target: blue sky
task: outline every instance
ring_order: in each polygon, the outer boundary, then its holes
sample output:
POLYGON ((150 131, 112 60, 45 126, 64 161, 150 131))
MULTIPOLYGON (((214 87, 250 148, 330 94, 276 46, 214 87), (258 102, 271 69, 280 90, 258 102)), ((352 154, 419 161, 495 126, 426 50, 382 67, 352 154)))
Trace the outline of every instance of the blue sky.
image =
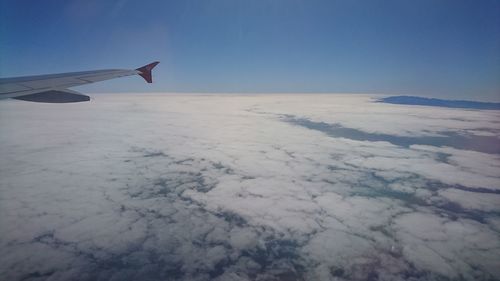
POLYGON ((145 85, 138 76, 76 88, 83 92, 349 92, 399 94, 500 101, 500 1, 494 0, 469 1, 453 0, 386 1, 328 0, 248 0, 110 1, 88 0, 68 1, 0 0, 0 74, 3 77, 108 68, 134 68, 155 60, 162 61, 157 68, 154 85, 145 85))

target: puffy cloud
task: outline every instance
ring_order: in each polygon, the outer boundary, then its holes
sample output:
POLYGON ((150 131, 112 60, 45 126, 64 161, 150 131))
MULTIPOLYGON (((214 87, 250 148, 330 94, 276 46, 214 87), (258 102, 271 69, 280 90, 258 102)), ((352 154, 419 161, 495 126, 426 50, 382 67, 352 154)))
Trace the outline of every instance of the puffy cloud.
POLYGON ((103 95, 86 104, 53 105, 5 101, 0 104, 0 262, 0 274, 10 280, 100 280, 302 280, 402 280, 485 279, 497 277, 500 252, 499 177, 500 158, 494 154, 425 143, 397 141, 456 134, 481 135, 498 139, 498 112, 402 106, 373 103, 371 96, 335 95, 103 95), (349 129, 333 133, 329 131, 332 127, 349 129))

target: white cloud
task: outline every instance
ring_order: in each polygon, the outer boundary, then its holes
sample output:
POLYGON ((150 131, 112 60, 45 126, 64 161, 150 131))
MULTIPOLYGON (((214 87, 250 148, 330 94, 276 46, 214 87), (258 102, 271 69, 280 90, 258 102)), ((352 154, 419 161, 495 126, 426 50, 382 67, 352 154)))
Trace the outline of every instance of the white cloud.
POLYGON ((497 155, 429 145, 400 146, 386 141, 353 140, 349 136, 333 137, 326 132, 288 123, 282 116, 289 116, 371 132, 404 136, 435 136, 447 131, 498 136, 498 112, 400 106, 372 103, 369 96, 305 95, 126 95, 103 95, 86 104, 53 105, 5 101, 0 104, 0 244, 0 274, 10 280, 33 279, 67 280, 78 277, 82 280, 104 279, 251 280, 275 278, 329 280, 364 280, 377 277, 382 280, 455 278, 459 275, 471 280, 497 277, 500 252, 498 201, 500 159, 497 155))

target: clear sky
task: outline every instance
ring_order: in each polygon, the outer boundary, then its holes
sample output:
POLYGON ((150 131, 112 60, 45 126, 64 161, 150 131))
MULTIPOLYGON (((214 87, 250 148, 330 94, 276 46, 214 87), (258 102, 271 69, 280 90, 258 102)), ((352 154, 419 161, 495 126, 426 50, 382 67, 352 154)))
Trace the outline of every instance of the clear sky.
POLYGON ((83 92, 336 92, 356 92, 398 94, 500 101, 500 0, 399 0, 395 1, 357 0, 224 0, 134 1, 70 0, 66 1, 0 0, 0 76, 4 77, 108 68, 135 68, 155 60, 161 61, 155 74, 155 85, 145 85, 138 76, 76 88, 83 92))

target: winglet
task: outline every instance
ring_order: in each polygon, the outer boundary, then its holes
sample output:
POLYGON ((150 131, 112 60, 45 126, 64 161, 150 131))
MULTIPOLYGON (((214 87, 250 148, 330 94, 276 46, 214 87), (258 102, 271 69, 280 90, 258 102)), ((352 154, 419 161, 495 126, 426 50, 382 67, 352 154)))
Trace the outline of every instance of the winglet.
POLYGON ((154 62, 136 69, 136 70, 140 72, 138 74, 145 79, 148 83, 152 83, 152 70, 159 62, 157 61, 155 62, 154 62))

